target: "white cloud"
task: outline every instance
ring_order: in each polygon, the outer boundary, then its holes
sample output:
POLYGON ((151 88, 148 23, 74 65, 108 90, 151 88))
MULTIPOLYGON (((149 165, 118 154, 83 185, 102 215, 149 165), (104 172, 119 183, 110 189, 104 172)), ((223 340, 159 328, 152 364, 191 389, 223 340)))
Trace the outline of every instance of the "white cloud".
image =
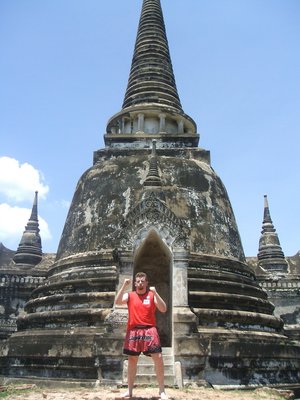
POLYGON ((69 209, 71 202, 68 200, 59 200, 61 201, 57 201, 55 204, 59 206, 61 208, 65 209, 69 209))
POLYGON ((7 197, 5 198, 19 202, 27 200, 33 201, 35 191, 39 191, 39 198, 45 198, 50 188, 44 183, 44 178, 41 172, 28 163, 20 164, 18 160, 4 156, 0 158, 0 192, 7 197))
MULTIPOLYGON (((31 209, 12 206, 5 203, 0 204, 0 241, 7 247, 11 248, 16 249, 20 241, 26 225, 30 217, 31 213, 31 209)), ((39 217, 39 222, 40 234, 43 240, 41 241, 51 239, 51 234, 47 222, 43 218, 39 217)))

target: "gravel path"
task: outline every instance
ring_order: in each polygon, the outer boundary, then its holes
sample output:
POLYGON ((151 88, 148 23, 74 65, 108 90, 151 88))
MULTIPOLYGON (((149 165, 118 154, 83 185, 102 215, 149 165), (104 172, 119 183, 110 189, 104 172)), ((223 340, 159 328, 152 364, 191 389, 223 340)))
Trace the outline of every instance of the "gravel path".
MULTIPOLYGON (((14 387, 2 388, 3 393, 8 390, 10 394, 4 399, 11 400, 111 400, 118 399, 124 393, 123 389, 110 388, 84 389, 65 389, 59 390, 39 388, 31 385, 24 385, 14 387)), ((171 400, 235 400, 273 400, 294 399, 291 391, 280 391, 273 389, 264 388, 248 391, 226 391, 202 388, 194 389, 190 388, 181 390, 177 389, 167 389, 166 392, 171 400)), ((132 400, 159 400, 158 393, 156 388, 136 388, 132 400)))

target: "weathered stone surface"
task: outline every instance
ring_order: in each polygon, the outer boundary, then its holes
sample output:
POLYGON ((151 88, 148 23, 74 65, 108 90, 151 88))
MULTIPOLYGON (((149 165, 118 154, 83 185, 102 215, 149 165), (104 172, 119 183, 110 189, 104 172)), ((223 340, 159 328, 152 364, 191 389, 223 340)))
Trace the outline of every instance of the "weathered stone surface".
MULTIPOLYGON (((110 248, 112 243, 118 247, 122 238, 126 235, 126 227, 127 217, 132 209, 142 200, 144 192, 143 182, 146 177, 151 153, 144 150, 133 155, 124 150, 123 156, 113 157, 95 165, 83 175, 78 184, 67 219, 58 250, 57 258, 65 257, 77 252, 84 252, 110 248)), ((232 209, 225 189, 222 183, 208 164, 200 159, 190 158, 189 152, 177 151, 168 151, 169 156, 164 156, 162 151, 157 149, 158 167, 161 173, 161 177, 165 199, 163 206, 172 213, 190 231, 189 238, 191 251, 230 257, 244 261, 244 256, 232 209)), ((167 216, 163 209, 157 210, 160 221, 167 216)), ((147 220, 147 213, 142 216, 147 220)))

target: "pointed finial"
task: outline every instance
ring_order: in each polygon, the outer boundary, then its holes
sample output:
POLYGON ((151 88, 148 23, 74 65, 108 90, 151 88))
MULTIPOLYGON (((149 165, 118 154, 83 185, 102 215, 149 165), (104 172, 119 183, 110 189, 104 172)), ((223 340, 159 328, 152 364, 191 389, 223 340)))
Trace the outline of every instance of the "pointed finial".
POLYGON ((38 221, 38 191, 35 191, 35 194, 33 204, 32 210, 30 218, 30 220, 37 221, 38 221))
POLYGON ((152 157, 156 157, 156 145, 157 141, 155 140, 156 139, 152 140, 152 157))
POLYGON ((267 195, 264 195, 264 216, 263 223, 271 223, 272 225, 272 222, 270 214, 269 206, 268 202, 267 195))
POLYGON ((158 167, 157 163, 156 144, 156 140, 152 140, 152 148, 149 171, 146 178, 144 182, 144 186, 158 187, 162 186, 161 179, 159 175, 158 167))
POLYGON ((24 231, 16 253, 13 259, 16 264, 28 267, 33 267, 41 261, 42 257, 42 250, 40 233, 38 218, 38 193, 36 190, 30 217, 24 231))
POLYGON ((259 265, 266 270, 270 272, 287 272, 287 263, 284 256, 276 230, 274 227, 271 217, 267 195, 264 195, 264 211, 262 228, 261 235, 259 242, 258 261, 259 265))

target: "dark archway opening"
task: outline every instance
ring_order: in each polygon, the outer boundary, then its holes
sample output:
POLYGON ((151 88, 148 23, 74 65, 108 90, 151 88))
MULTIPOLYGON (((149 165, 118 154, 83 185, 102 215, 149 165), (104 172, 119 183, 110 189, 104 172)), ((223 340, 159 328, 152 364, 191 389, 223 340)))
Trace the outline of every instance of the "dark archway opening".
POLYGON ((157 322, 157 326, 163 348, 172 346, 172 280, 171 267, 172 259, 171 254, 168 248, 161 239, 154 229, 151 230, 146 238, 138 249, 134 261, 134 275, 138 272, 142 271, 148 274, 149 280, 149 286, 155 286, 160 295, 166 303, 167 307, 167 312, 163 314, 158 311, 156 316, 157 322))

